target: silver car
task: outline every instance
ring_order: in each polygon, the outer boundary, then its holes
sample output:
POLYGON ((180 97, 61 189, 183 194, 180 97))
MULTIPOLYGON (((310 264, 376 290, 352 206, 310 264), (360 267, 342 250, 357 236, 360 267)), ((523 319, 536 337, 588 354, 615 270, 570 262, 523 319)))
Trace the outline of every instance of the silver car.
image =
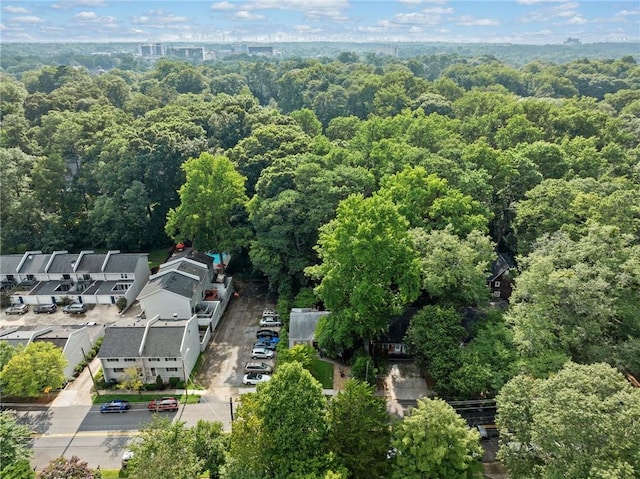
POLYGON ((24 314, 28 312, 30 307, 26 304, 14 304, 7 309, 6 312, 7 315, 20 314, 24 314))
POLYGON ((244 367, 244 373, 250 373, 252 372, 257 373, 266 374, 270 375, 273 371, 273 367, 265 362, 259 362, 247 362, 244 367))
POLYGON ((251 357, 254 359, 272 359, 274 356, 274 351, 267 349, 263 347, 254 347, 252 350, 251 357))

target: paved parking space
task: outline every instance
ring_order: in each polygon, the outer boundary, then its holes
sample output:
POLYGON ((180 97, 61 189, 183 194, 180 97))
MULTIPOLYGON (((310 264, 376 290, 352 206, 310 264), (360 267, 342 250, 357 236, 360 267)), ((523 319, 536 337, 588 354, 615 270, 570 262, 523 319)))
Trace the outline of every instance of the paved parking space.
MULTIPOLYGON (((243 369, 246 362, 251 360, 250 354, 253 343, 256 339, 256 333, 259 328, 259 321, 265 308, 275 308, 275 298, 269 294, 266 282, 239 282, 233 281, 239 296, 231 301, 205 353, 205 357, 196 380, 208 389, 207 394, 228 398, 240 394, 246 389, 242 385, 243 369)), ((274 361, 260 360, 272 364, 274 361)))

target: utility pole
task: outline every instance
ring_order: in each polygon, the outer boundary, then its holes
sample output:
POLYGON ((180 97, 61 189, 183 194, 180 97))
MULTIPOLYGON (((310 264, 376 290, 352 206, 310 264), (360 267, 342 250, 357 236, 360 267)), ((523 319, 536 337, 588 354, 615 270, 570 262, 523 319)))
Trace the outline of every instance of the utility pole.
MULTIPOLYGON (((96 391, 97 396, 100 397, 100 392, 94 377, 90 368, 90 364, 88 362, 87 364, 87 368, 90 376, 94 385, 94 387, 96 391)), ((81 350, 83 354, 84 355, 82 356, 86 358, 86 354, 83 348, 81 346, 81 350)))
POLYGON ((230 412, 230 417, 232 422, 234 421, 233 408, 233 399, 231 396, 229 400, 230 412))

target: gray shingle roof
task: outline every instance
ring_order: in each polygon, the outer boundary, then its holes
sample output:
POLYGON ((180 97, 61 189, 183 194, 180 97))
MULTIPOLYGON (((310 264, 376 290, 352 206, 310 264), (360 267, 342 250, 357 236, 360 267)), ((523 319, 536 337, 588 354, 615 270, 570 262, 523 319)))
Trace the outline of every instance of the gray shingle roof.
POLYGON ((140 298, 161 290, 169 291, 191 299, 194 295, 197 289, 199 282, 198 280, 191 278, 177 271, 170 271, 162 275, 149 280, 139 295, 140 298))
POLYGON ((4 255, 0 256, 0 273, 4 275, 13 275, 18 274, 16 270, 21 260, 23 255, 19 254, 13 255, 4 255))
POLYGON ((90 254, 84 254, 80 260, 80 264, 77 265, 76 272, 79 273, 94 273, 101 272, 102 265, 105 259, 106 255, 104 254, 88 253, 90 254))
POLYGON ((20 270, 20 274, 32 274, 43 273, 44 269, 48 262, 50 258, 51 254, 32 254, 27 257, 20 270))
POLYGON ((146 253, 117 253, 111 255, 106 265, 104 272, 107 273, 134 273, 138 260, 143 256, 146 261, 148 256, 146 253))
POLYGON ((78 257, 78 254, 58 254, 54 256, 54 257, 48 270, 48 273, 55 273, 66 274, 73 273, 73 269, 78 257))
POLYGON ((331 313, 327 311, 297 311, 293 310, 290 314, 289 339, 292 340, 301 340, 308 341, 313 339, 316 327, 320 318, 331 313))
POLYGON ((180 357, 180 347, 184 333, 186 322, 182 322, 178 325, 172 326, 164 326, 164 321, 162 326, 153 325, 149 330, 143 351, 143 357, 180 357))
POLYGON ((145 322, 138 326, 126 326, 124 327, 114 326, 106 328, 104 339, 97 356, 101 358, 128 357, 140 357, 139 352, 145 329, 145 322))

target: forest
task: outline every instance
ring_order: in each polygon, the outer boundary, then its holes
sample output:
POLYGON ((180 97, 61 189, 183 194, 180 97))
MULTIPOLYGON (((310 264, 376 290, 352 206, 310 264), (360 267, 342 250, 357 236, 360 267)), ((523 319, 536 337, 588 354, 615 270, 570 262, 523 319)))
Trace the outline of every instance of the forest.
MULTIPOLYGON (((242 59, 196 65, 161 58, 149 69, 111 69, 96 75, 81 67, 54 65, 0 76, 1 252, 5 254, 36 250, 118 249, 124 251, 147 251, 189 239, 200 250, 227 251, 248 261, 278 294, 281 311, 302 301, 321 304, 332 312, 318 327, 319 345, 330 355, 357 359, 388 326, 389 319, 413 304, 421 309, 412 319, 405 340, 417 362, 429 374, 439 395, 448 399, 503 398, 504 431, 514 431, 511 444, 531 442, 532 429, 553 421, 532 403, 535 390, 537 403, 553 405, 553 378, 574 374, 587 392, 594 393, 580 364, 598 368, 603 391, 625 391, 613 408, 623 408, 637 424, 640 414, 638 391, 630 393, 614 374, 640 375, 640 67, 632 55, 611 59, 579 59, 564 63, 535 60, 515 68, 490 55, 467 57, 452 53, 397 58, 342 52, 336 58, 242 59), (498 251, 514 258, 518 272, 508 308, 492 306, 486 284, 489 268, 498 251), (464 322, 464 310, 479 310, 480 321, 464 322), (508 398, 529 398, 530 408, 508 398)), ((525 448, 505 452, 503 457, 514 476, 556 460, 525 448)), ((604 475, 607 470, 578 468, 572 477, 633 477, 640 465, 625 455, 618 465, 631 475, 604 475)), ((609 438, 606 447, 615 450, 621 438, 609 438)), ((597 398, 587 406, 602 411, 597 398)), ((624 440, 638 445, 638 435, 624 440)))

